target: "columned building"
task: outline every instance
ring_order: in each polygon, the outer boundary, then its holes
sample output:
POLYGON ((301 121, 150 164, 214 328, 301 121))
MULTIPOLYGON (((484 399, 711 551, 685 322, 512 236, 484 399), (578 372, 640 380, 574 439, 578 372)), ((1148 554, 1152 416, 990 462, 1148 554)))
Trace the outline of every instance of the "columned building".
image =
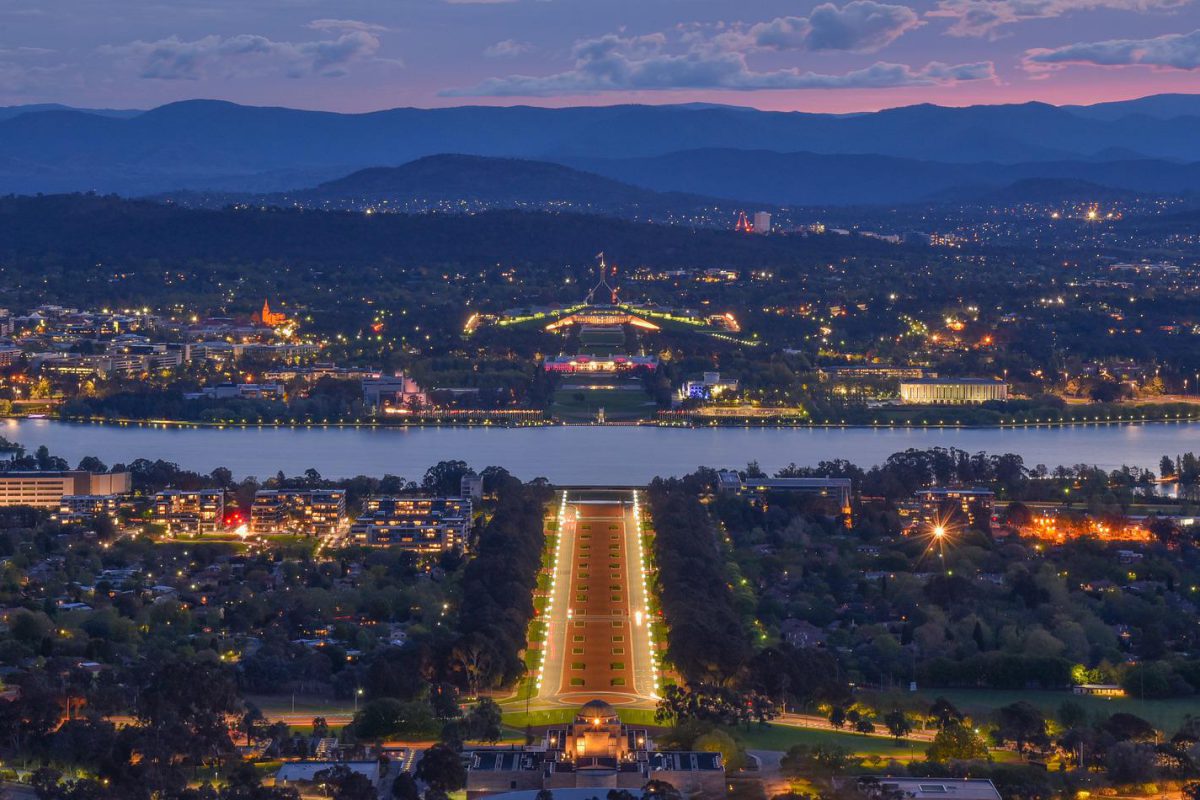
POLYGON ((935 405, 958 405, 1007 400, 1009 395, 1009 386, 1005 381, 989 378, 927 378, 900 380, 900 397, 905 404, 935 405))
POLYGON ((715 752, 657 751, 646 729, 623 724, 613 706, 601 700, 592 700, 580 708, 570 724, 548 728, 541 744, 520 748, 488 748, 469 753, 467 790, 468 800, 499 794, 546 789, 553 791, 580 788, 638 790, 653 780, 670 783, 687 796, 702 794, 716 797, 725 794, 725 773, 721 755, 715 752))

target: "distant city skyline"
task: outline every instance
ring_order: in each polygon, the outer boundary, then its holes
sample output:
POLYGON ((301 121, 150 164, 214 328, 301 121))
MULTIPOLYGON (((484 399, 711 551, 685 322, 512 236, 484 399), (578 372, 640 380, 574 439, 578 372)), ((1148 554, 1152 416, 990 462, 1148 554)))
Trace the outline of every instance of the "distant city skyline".
POLYGON ((0 2, 0 105, 52 102, 84 107, 145 108, 194 97, 345 112, 363 112, 400 106, 434 107, 467 104, 583 105, 706 102, 780 110, 853 112, 917 103, 957 105, 1042 101, 1057 104, 1087 104, 1168 92, 1200 92, 1200 3, 1193 0, 928 0, 911 4, 869 0, 734 3, 727 0, 402 0, 386 5, 365 0, 264 0, 248 4, 219 0, 165 4, 118 0, 102 3, 54 0, 31 8, 0 2))

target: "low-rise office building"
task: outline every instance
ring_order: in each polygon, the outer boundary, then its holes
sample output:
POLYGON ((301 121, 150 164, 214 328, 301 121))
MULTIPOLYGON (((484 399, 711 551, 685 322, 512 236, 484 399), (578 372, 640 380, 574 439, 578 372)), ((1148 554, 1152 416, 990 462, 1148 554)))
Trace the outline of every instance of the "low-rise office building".
POLYGON ((64 495, 61 499, 57 515, 58 519, 63 522, 86 522, 101 517, 115 518, 120 507, 121 497, 117 495, 64 495))
POLYGON ((224 491, 213 489, 211 490, 166 490, 155 495, 151 509, 152 521, 165 525, 168 533, 172 535, 184 534, 191 535, 216 532, 223 528, 224 520, 224 491))
POLYGON ((131 491, 130 474, 126 472, 114 473, 94 473, 77 470, 62 471, 18 471, 0 472, 0 506, 28 506, 58 510, 65 495, 109 495, 126 494, 131 491))
POLYGON ((469 498, 395 497, 370 498, 365 505, 363 513, 351 527, 351 538, 358 543, 373 546, 395 546, 424 553, 433 553, 464 548, 471 526, 473 504, 469 498))
POLYGON ((990 528, 994 505, 994 494, 990 489, 976 488, 952 488, 928 488, 917 493, 917 521, 922 524, 949 524, 984 529, 990 528))
POLYGON ((250 531, 257 534, 295 532, 319 536, 331 534, 341 529, 346 520, 346 492, 341 489, 326 490, 265 490, 257 492, 251 510, 250 531))

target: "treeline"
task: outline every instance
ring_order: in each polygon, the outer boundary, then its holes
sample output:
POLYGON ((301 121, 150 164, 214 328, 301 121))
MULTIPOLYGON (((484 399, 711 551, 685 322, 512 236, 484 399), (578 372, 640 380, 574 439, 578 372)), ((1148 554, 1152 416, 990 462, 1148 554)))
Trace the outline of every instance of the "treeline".
POLYGON ((943 687, 954 687, 1004 689, 1063 689, 1072 685, 1072 662, 1064 658, 1031 656, 991 651, 958 660, 936 658, 922 664, 918 673, 921 684, 943 687))
POLYGON ((647 497, 656 532, 653 549, 657 570, 656 583, 663 614, 670 631, 667 652, 670 661, 685 680, 692 683, 723 683, 735 675, 752 654, 749 634, 735 606, 723 555, 712 520, 698 499, 700 482, 690 477, 683 479, 656 479, 650 486, 647 497))
POLYGON ((364 404, 359 382, 322 379, 304 395, 281 400, 238 398, 219 399, 213 398, 186 399, 184 390, 177 386, 162 389, 148 385, 94 397, 75 397, 64 403, 60 410, 60 416, 65 419, 93 418, 114 419, 161 419, 213 423, 252 423, 354 421, 368 417, 368 409, 364 404))
POLYGON ((480 534, 475 557, 467 564, 462 577, 462 607, 459 612, 459 638, 453 645, 452 663, 469 692, 474 695, 481 688, 511 685, 525 673, 522 653, 527 646, 526 633, 534 614, 533 592, 536 587, 544 545, 543 510, 551 495, 548 485, 540 480, 525 484, 509 476, 496 487, 498 498, 495 512, 480 534))
MULTIPOLYGON (((198 788, 188 788, 200 766, 234 764, 240 761, 228 720, 235 719, 242 731, 251 726, 259 736, 266 736, 268 727, 261 717, 247 718, 247 706, 239 697, 232 669, 222 665, 172 657, 140 663, 134 668, 117 667, 96 677, 62 659, 48 659, 44 669, 17 674, 11 682, 20 689, 15 698, 0 704, 0 741, 6 754, 42 764, 31 776, 38 797, 50 800, 202 800, 297 800, 295 789, 261 787, 256 771, 235 768, 228 785, 219 790, 207 783, 198 788), (102 715, 131 712, 132 721, 118 727, 102 715), (61 783, 62 773, 56 767, 88 776, 61 783), (87 716, 77 716, 73 710, 86 706, 87 716)), ((270 733, 282 737, 287 725, 270 733)))
POLYGON ((1196 406, 1188 403, 1149 403, 1136 406, 1101 400, 1086 404, 1069 404, 1055 396, 1040 396, 1029 400, 990 401, 985 403, 956 406, 903 406, 879 408, 847 403, 841 398, 809 398, 807 407, 808 417, 814 424, 840 424, 863 425, 882 424, 924 426, 948 425, 989 426, 1018 424, 1107 422, 1174 419, 1195 419, 1200 413, 1196 406))

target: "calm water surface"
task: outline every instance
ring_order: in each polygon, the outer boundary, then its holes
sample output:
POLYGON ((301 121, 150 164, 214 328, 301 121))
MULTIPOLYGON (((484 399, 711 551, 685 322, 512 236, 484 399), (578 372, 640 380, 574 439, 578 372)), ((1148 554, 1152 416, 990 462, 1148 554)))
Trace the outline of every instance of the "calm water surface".
POLYGON ((186 429, 63 423, 49 420, 10 420, 0 423, 0 434, 31 449, 43 444, 73 464, 88 454, 111 464, 139 458, 164 459, 203 473, 223 465, 239 476, 268 477, 281 470, 292 476, 312 467, 328 478, 391 474, 418 479, 427 467, 440 460, 461 459, 478 468, 496 464, 525 479, 542 476, 561 484, 643 483, 656 476, 682 475, 700 465, 738 468, 755 459, 768 473, 791 462, 811 466, 824 459, 843 458, 864 466, 880 463, 892 453, 909 448, 956 447, 972 452, 1019 453, 1028 465, 1090 464, 1111 470, 1124 464, 1156 469, 1161 455, 1200 451, 1200 423, 1165 423, 1047 428, 932 430, 880 429, 695 429, 640 427, 429 428, 399 429, 308 428, 186 429))

